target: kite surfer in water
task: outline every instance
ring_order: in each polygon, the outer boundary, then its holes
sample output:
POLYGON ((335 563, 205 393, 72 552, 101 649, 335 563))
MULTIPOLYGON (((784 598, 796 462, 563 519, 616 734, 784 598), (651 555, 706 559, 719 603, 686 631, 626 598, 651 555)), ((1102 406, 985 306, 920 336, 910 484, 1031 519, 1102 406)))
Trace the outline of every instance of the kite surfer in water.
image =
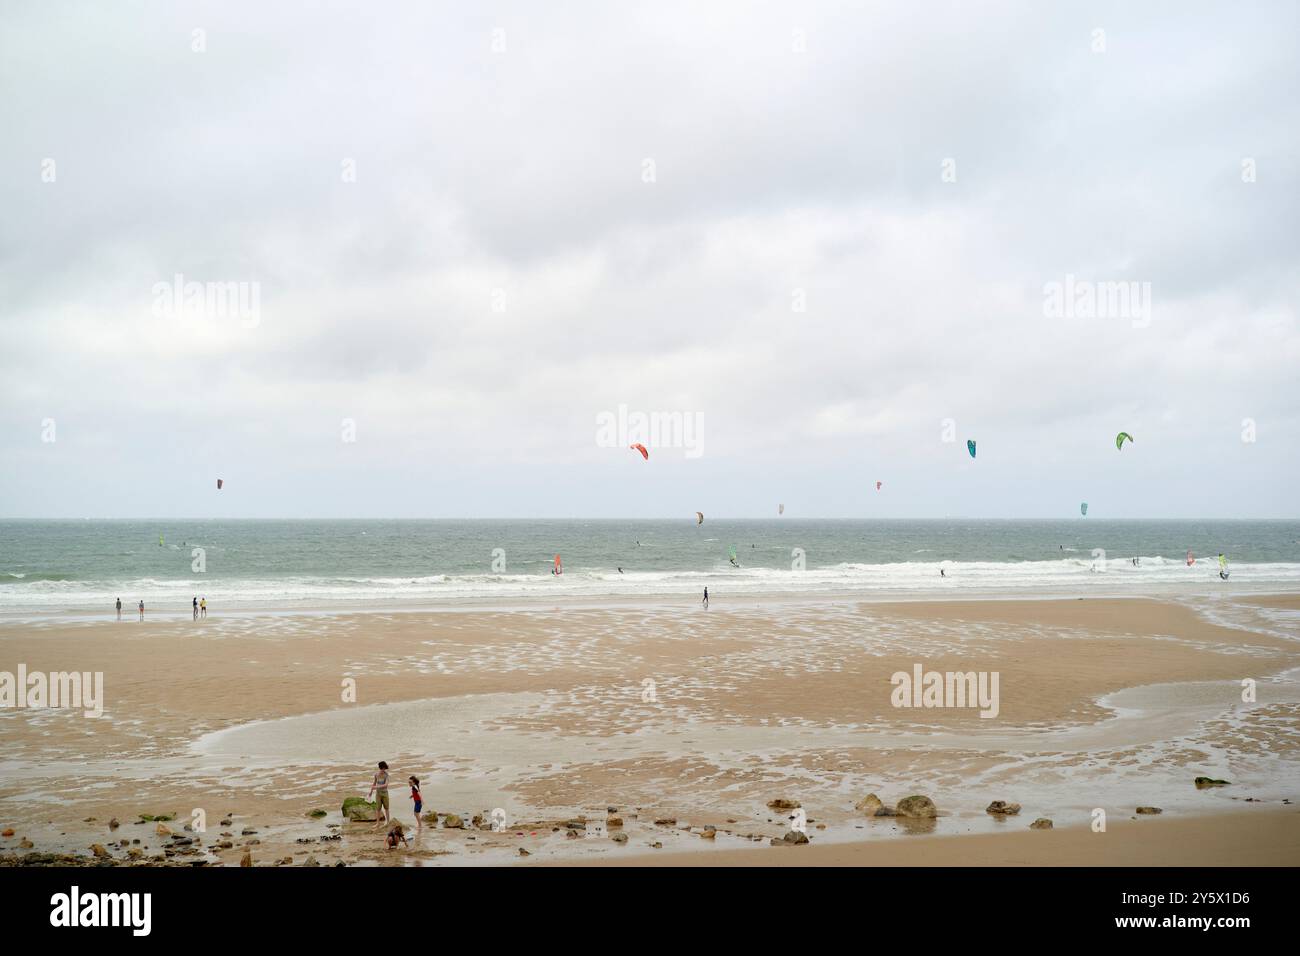
POLYGON ((1219 577, 1223 580, 1228 580, 1230 573, 1227 569, 1227 564, 1225 555, 1223 553, 1219 553, 1218 557, 1219 569, 1219 577))

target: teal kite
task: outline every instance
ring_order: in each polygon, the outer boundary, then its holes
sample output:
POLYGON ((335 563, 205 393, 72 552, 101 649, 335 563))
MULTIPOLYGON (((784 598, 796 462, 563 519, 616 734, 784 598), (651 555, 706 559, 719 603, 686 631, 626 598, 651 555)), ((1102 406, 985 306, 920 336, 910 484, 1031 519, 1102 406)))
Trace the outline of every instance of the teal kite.
POLYGON ((976 442, 973 440, 968 440, 966 444, 967 444, 967 448, 971 458, 976 458, 976 442))
POLYGON ((1127 439, 1130 443, 1134 442, 1134 438, 1129 433, 1121 431, 1123 432, 1118 433, 1115 440, 1117 450, 1121 449, 1124 441, 1127 439))
POLYGON ((1084 517, 1087 515, 1088 507, 1088 502, 1082 502, 1080 506, 1081 513, 1084 517))

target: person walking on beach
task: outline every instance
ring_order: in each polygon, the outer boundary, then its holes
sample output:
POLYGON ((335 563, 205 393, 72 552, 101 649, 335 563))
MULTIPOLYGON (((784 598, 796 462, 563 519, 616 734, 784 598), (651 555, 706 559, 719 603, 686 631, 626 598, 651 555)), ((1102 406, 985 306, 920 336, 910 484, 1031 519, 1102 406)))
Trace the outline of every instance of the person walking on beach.
POLYGON ((142 622, 144 619, 145 611, 145 607, 144 603, 142 599, 140 599, 138 604, 139 620, 142 622))
POLYGON ((374 775, 369 793, 367 795, 368 801, 373 794, 376 802, 376 822, 372 830, 377 829, 381 822, 392 823, 388 789, 388 764, 384 761, 378 761, 378 772, 374 775))
POLYGON ((412 775, 407 779, 411 789, 410 796, 413 802, 413 807, 415 818, 417 835, 422 829, 421 815, 422 809, 422 798, 419 786, 419 779, 412 775))
POLYGON ((203 597, 200 601, 200 605, 201 617, 206 618, 207 614, 207 610, 206 597, 203 597))
POLYGON ((120 621, 121 620, 122 602, 119 596, 116 600, 116 612, 117 620, 120 621))
POLYGON ((702 602, 705 609, 707 610, 709 603, 709 599, 708 590, 705 586, 703 596, 703 600, 702 602))
POLYGON ((198 598, 197 596, 193 596, 192 607, 193 620, 198 620, 199 613, 198 598))

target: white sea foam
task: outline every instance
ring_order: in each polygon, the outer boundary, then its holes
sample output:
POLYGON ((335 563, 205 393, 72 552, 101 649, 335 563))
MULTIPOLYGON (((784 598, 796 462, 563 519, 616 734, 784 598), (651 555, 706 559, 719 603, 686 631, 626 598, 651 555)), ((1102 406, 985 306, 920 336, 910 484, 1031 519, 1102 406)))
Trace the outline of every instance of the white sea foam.
POLYGON ((1212 561, 1202 561, 1189 568, 1183 560, 1153 555, 1141 557, 1135 566, 1129 558, 1112 558, 1104 564, 1086 557, 1068 557, 1052 561, 844 563, 798 571, 783 568, 733 567, 723 562, 708 570, 639 571, 567 567, 564 574, 434 574, 412 577, 347 576, 292 576, 260 578, 164 579, 149 577, 126 580, 80 581, 51 580, 13 581, 0 589, 0 612, 96 610, 111 607, 116 597, 123 597, 124 612, 134 614, 136 601, 143 598, 149 612, 188 610, 192 596, 206 596, 212 606, 259 608, 321 607, 374 604, 449 603, 483 600, 564 597, 628 597, 700 593, 706 585, 714 597, 763 594, 790 595, 830 593, 945 595, 1170 594, 1191 596, 1300 589, 1300 563, 1234 563, 1229 580, 1221 580, 1212 561))

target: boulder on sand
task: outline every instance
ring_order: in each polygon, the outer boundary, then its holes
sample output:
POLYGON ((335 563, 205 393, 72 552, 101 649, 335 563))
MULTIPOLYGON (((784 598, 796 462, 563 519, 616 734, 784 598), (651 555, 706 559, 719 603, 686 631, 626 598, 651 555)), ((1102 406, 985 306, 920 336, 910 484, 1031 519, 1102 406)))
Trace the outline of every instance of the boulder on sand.
POLYGON ((870 793, 862 800, 855 804, 855 810, 864 813, 869 816, 875 815, 878 810, 883 806, 883 803, 876 794, 870 793))
POLYGON ((931 799, 922 795, 913 795, 904 798, 897 803, 896 810, 899 816, 915 818, 933 818, 937 816, 937 808, 931 799))
POLYGON ((783 798, 779 798, 771 800, 767 804, 768 808, 774 810, 793 810, 801 807, 800 802, 783 798))
POLYGON ((447 829, 463 829, 465 825, 461 817, 453 813, 447 813, 443 819, 443 827, 447 829))
POLYGON ((1136 813, 1142 815, 1153 815, 1163 813, 1162 808, 1150 806, 1140 806, 1136 808, 1136 813))
POLYGON ((377 805, 360 797, 346 797, 342 806, 342 814, 345 820, 352 822, 376 822, 378 818, 377 813, 377 805))
POLYGON ((1231 785, 1229 781, 1212 778, 1205 776, 1199 776, 1194 779, 1195 786, 1199 789, 1210 787, 1226 786, 1231 785))
POLYGON ((1000 800, 993 800, 986 809, 986 813, 993 815, 1015 815, 1019 813, 1021 809, 1021 805, 1014 803, 1010 803, 1000 800))
POLYGON ((1031 829, 1044 830, 1053 828, 1053 824, 1052 820, 1045 818, 1037 818, 1030 826, 1031 829))

